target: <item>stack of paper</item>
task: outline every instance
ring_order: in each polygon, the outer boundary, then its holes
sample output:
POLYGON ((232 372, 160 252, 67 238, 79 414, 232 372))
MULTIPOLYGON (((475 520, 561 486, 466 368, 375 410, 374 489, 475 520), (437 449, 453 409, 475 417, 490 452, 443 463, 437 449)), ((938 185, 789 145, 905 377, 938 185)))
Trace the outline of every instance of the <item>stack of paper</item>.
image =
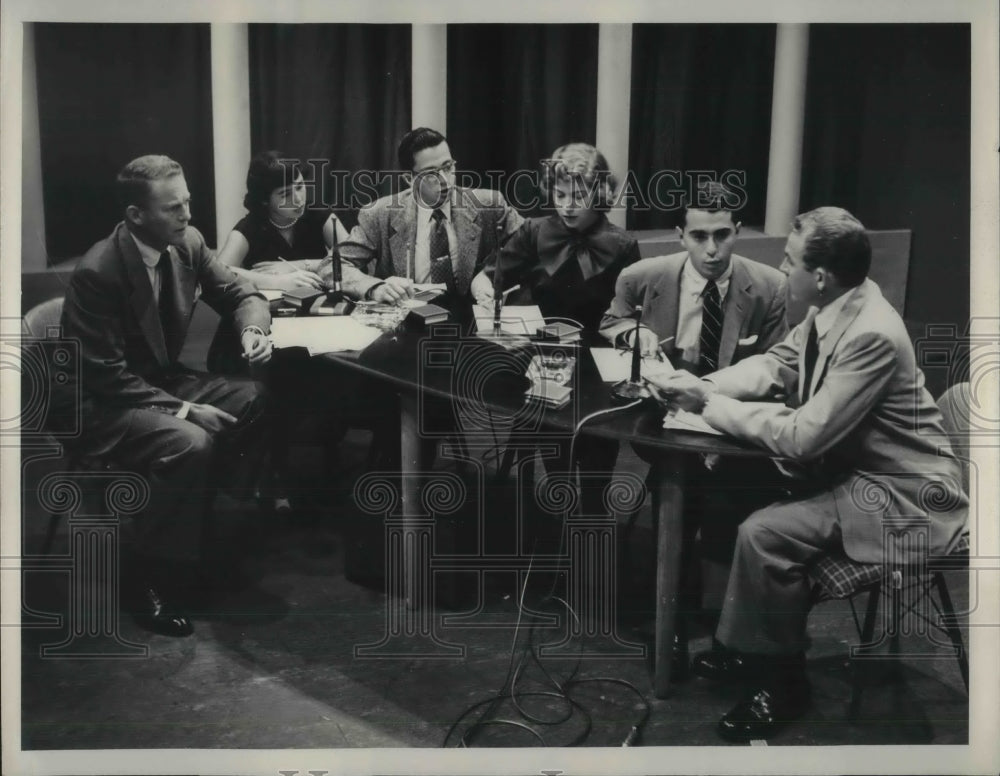
MULTIPOLYGON (((604 382, 617 382, 630 379, 631 374, 632 352, 627 350, 618 350, 610 348, 591 348, 592 355, 604 382)), ((641 360, 641 376, 645 378, 652 376, 667 376, 675 371, 669 361, 655 358, 647 358, 641 360)))
POLYGON ((675 412, 667 414, 664 419, 663 428, 689 432, 695 432, 722 436, 723 432, 717 430, 712 427, 699 415, 679 409, 675 412))
MULTIPOLYGON (((501 331, 508 333, 528 336, 533 335, 544 325, 544 319, 538 305, 511 305, 502 307, 501 318, 501 331)), ((493 311, 477 305, 474 309, 477 331, 488 332, 492 331, 494 316, 493 311)))
POLYGON ((347 316, 321 316, 311 317, 277 318, 272 321, 271 336, 275 348, 306 347, 310 355, 325 353, 363 350, 383 333, 377 328, 366 326, 347 316))

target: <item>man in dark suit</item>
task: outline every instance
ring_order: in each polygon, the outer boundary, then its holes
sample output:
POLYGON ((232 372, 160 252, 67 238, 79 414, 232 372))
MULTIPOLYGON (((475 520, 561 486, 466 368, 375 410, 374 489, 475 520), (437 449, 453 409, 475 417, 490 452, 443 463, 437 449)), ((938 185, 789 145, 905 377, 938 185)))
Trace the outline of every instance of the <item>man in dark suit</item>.
MULTIPOLYGON (((644 259, 625 269, 618 278, 615 297, 602 322, 601 333, 616 346, 630 345, 635 331, 634 310, 642 305, 638 344, 644 356, 657 356, 665 352, 675 366, 703 375, 757 353, 763 353, 786 336, 784 276, 778 270, 732 253, 741 227, 731 207, 739 203, 735 193, 718 185, 698 191, 677 231, 685 251, 644 259)), ((775 494, 763 484, 773 480, 771 462, 754 459, 712 460, 692 471, 686 484, 685 538, 682 565, 682 611, 696 610, 700 596, 711 617, 721 609, 721 594, 725 587, 738 524, 747 515, 747 503, 768 503, 775 494), (700 531, 699 552, 694 552, 695 537, 700 531), (699 596, 699 581, 704 590, 699 596)), ((685 679, 688 669, 686 616, 679 617, 674 658, 676 679, 685 679)))
POLYGON ((867 276, 871 260, 870 244, 862 223, 841 208, 823 207, 798 216, 788 239, 782 268, 788 277, 788 304, 810 308, 805 320, 772 349, 700 380, 682 371, 663 380, 651 378, 672 404, 701 415, 710 426, 738 438, 755 443, 800 467, 806 475, 793 486, 795 496, 757 510, 741 524, 714 650, 695 657, 694 670, 706 678, 751 681, 751 693, 720 720, 719 733, 728 739, 744 741, 769 737, 779 723, 799 716, 807 706, 809 692, 805 673, 806 623, 810 600, 809 565, 825 553, 840 552, 861 563, 882 563, 888 556, 904 563, 920 563, 929 554, 948 554, 967 530, 968 500, 963 491, 960 466, 953 454, 936 405, 926 389, 904 323, 867 276), (904 529, 885 541, 883 515, 928 533, 926 545, 904 529))
POLYGON ((271 357, 268 303, 253 287, 215 259, 198 230, 190 226, 190 196, 180 164, 164 156, 143 156, 127 164, 117 176, 117 189, 125 218, 109 236, 93 246, 81 260, 68 285, 62 320, 64 335, 79 340, 81 383, 74 388, 82 404, 84 428, 78 443, 82 453, 107 455, 146 474, 152 492, 148 509, 135 520, 135 551, 131 561, 137 621, 146 628, 169 635, 188 635, 193 630, 189 619, 177 605, 181 584, 197 572, 211 578, 217 559, 202 557, 204 523, 217 482, 234 485, 238 476, 245 475, 259 446, 263 398, 260 385, 252 380, 208 375, 191 370, 178 363, 196 300, 201 296, 225 318, 234 320, 248 363, 261 365, 271 357))
POLYGON ((411 130, 400 141, 397 154, 400 168, 411 185, 406 191, 382 197, 359 212, 358 223, 340 249, 341 255, 348 263, 343 267, 343 289, 357 298, 394 303, 411 296, 413 283, 444 283, 453 297, 468 297, 471 280, 478 273, 493 250, 499 225, 501 240, 517 230, 523 219, 497 191, 457 187, 455 173, 456 165, 445 137, 435 130, 422 127, 411 130), (371 275, 364 272, 372 264, 371 275))

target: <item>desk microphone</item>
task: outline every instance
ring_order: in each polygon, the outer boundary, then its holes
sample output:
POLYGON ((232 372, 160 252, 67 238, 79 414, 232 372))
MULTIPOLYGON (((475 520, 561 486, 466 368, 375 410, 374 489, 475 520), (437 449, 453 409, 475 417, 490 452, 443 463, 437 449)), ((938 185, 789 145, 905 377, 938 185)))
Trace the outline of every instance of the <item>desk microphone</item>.
POLYGON ((326 302, 334 315, 350 315, 356 304, 345 295, 342 289, 342 264, 339 249, 335 221, 333 236, 333 244, 331 250, 331 258, 332 288, 328 289, 326 295, 326 302))
POLYGON ((527 345, 530 341, 527 336, 523 336, 502 331, 503 285, 501 263, 501 240, 505 224, 497 223, 494 235, 494 275, 493 280, 494 312, 491 332, 478 332, 479 337, 493 342, 509 349, 519 348, 527 345))
POLYGON ((501 334, 501 314, 503 303, 503 289, 501 279, 501 268, 499 244, 500 237, 503 226, 498 224, 496 228, 496 235, 495 239, 496 251, 496 260, 494 278, 494 307, 493 334, 495 337, 501 334))
POLYGON ((641 355, 639 339, 639 333, 642 310, 642 305, 636 305, 635 314, 636 323, 634 333, 630 378, 614 385, 611 390, 611 397, 612 403, 617 405, 630 403, 638 399, 651 399, 652 395, 648 388, 641 382, 641 355))

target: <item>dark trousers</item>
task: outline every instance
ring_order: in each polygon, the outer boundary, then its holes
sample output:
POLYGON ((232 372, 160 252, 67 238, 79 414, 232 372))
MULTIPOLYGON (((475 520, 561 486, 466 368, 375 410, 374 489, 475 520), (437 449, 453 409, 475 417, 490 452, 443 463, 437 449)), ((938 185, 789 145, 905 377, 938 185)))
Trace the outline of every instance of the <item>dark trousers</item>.
POLYGON ((209 349, 207 360, 208 369, 215 373, 250 377, 267 385, 268 397, 266 417, 269 465, 267 492, 272 497, 289 496, 289 451, 294 432, 306 421, 319 425, 323 437, 328 440, 327 455, 328 460, 347 427, 347 419, 352 416, 354 387, 360 381, 345 369, 322 357, 311 357, 303 347, 275 350, 268 364, 250 368, 243 357, 239 339, 230 325, 224 322, 219 327, 209 349))
POLYGON ((236 424, 213 435, 191 421, 177 418, 174 414, 147 408, 119 408, 103 405, 85 413, 85 424, 80 446, 82 453, 108 455, 118 463, 146 476, 150 489, 149 505, 134 521, 134 552, 138 556, 168 563, 194 564, 201 561, 206 537, 206 522, 217 487, 226 488, 239 498, 252 494, 266 427, 262 420, 265 401, 263 385, 247 378, 218 376, 183 369, 156 379, 156 384, 184 401, 212 405, 238 418, 236 424))

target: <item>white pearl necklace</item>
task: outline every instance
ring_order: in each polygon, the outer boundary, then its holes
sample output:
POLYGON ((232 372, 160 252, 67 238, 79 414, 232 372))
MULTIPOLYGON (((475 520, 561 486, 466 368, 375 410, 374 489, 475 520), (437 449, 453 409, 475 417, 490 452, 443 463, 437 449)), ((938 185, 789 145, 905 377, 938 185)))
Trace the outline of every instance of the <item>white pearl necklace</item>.
POLYGON ((300 221, 301 216, 295 217, 290 223, 283 225, 277 224, 268 214, 268 219, 272 226, 279 231, 282 231, 293 228, 299 219, 300 221))

